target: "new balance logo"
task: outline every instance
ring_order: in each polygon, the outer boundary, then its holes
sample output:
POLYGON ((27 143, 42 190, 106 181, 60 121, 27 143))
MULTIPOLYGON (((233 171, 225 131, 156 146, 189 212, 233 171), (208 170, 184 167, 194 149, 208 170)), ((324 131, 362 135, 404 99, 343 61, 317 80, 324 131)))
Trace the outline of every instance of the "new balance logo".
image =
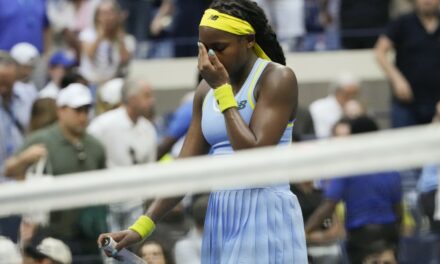
POLYGON ((238 110, 241 110, 245 108, 247 103, 247 100, 243 100, 239 102, 238 105, 238 110))

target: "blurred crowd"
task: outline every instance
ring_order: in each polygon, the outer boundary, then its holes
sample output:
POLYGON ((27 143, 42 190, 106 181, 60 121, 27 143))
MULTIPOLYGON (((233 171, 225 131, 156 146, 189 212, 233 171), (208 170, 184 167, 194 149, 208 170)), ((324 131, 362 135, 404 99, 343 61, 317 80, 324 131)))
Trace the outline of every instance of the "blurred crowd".
MULTIPOLYGON (((154 84, 128 77, 128 65, 133 58, 143 59, 197 56, 198 22, 211 0, 0 0, 0 184, 80 172, 158 162, 168 162, 177 156, 191 120, 193 93, 185 95, 172 113, 159 117, 155 110, 154 84)), ((349 49, 374 49, 376 58, 391 86, 390 127, 395 128, 440 122, 440 0, 257 0, 258 4, 264 9, 285 51, 315 51, 349 49), (394 63, 388 56, 392 51, 397 55, 394 63)), ((440 172, 438 164, 427 164, 422 168, 405 171, 389 171, 291 185, 291 189, 299 198, 304 218, 310 263, 428 263, 440 263, 440 222, 434 218, 435 200, 440 172)), ((99 251, 95 241, 100 233, 125 229, 142 213, 151 201, 129 200, 114 204, 49 212, 33 212, 0 218, 0 263, 114 263, 99 251)), ((321 140, 380 130, 373 112, 359 94, 364 82, 350 72, 342 72, 331 81, 326 98, 318 98, 308 106, 300 105, 293 134, 294 141, 321 140)), ((131 249, 150 264, 200 264, 201 237, 208 198, 207 194, 191 194, 158 224, 157 231, 141 245, 131 249)), ((194 75, 195 87, 201 78, 194 75)))

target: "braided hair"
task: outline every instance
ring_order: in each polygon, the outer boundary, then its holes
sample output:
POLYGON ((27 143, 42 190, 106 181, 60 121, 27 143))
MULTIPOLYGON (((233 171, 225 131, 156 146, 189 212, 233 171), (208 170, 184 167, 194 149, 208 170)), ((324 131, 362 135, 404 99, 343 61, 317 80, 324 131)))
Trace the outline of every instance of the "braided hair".
POLYGON ((276 62, 285 66, 286 64, 284 53, 278 41, 275 33, 269 24, 264 12, 255 2, 248 0, 214 0, 210 7, 211 8, 223 13, 239 18, 246 21, 252 25, 256 32, 255 37, 256 41, 272 61, 276 62))

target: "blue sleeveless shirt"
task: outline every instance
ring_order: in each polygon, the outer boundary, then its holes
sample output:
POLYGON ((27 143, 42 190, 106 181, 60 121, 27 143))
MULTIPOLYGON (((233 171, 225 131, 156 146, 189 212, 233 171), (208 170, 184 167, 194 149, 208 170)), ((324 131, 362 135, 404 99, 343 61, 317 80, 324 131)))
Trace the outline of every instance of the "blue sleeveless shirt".
MULTIPOLYGON (((202 119, 201 124, 204 137, 211 146, 211 155, 220 155, 231 154, 234 152, 230 143, 227 133, 226 124, 223 115, 219 109, 212 88, 205 97, 202 110, 202 119)), ((256 104, 256 100, 254 96, 254 90, 262 73, 269 62, 269 61, 258 58, 254 64, 251 71, 243 85, 235 97, 238 104, 238 110, 245 123, 249 125, 256 104)), ((293 122, 290 122, 287 126, 279 142, 279 145, 286 145, 291 143, 292 138, 293 122)))
MULTIPOLYGON (((290 191, 288 181, 282 183, 263 187, 251 188, 244 186, 227 189, 212 190, 205 220, 205 227, 202 245, 201 264, 233 264, 237 263, 248 264, 307 264, 307 251, 301 210, 296 196, 290 191)), ((233 154, 233 150, 228 137, 224 117, 220 111, 211 89, 206 95, 202 110, 202 119, 201 124, 204 137, 211 146, 211 155, 217 155, 233 154)), ((254 96, 254 89, 262 73, 269 62, 261 59, 257 59, 247 79, 235 97, 238 104, 238 110, 245 123, 249 125, 256 103, 254 96)), ((293 123, 288 123, 278 145, 290 145, 293 123)))

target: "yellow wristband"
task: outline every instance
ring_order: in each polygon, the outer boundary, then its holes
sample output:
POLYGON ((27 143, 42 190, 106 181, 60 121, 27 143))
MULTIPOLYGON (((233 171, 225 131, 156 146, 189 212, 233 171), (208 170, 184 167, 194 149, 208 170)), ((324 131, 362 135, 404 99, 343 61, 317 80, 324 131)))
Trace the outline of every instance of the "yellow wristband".
POLYGON ((214 95, 216 99, 221 112, 223 112, 228 109, 233 107, 237 107, 238 106, 233 93, 232 86, 229 84, 224 84, 214 89, 214 95))
POLYGON ((155 228, 155 224, 152 219, 147 216, 143 215, 138 218, 138 219, 133 225, 128 228, 138 233, 141 237, 143 239, 147 237, 153 232, 155 228))

